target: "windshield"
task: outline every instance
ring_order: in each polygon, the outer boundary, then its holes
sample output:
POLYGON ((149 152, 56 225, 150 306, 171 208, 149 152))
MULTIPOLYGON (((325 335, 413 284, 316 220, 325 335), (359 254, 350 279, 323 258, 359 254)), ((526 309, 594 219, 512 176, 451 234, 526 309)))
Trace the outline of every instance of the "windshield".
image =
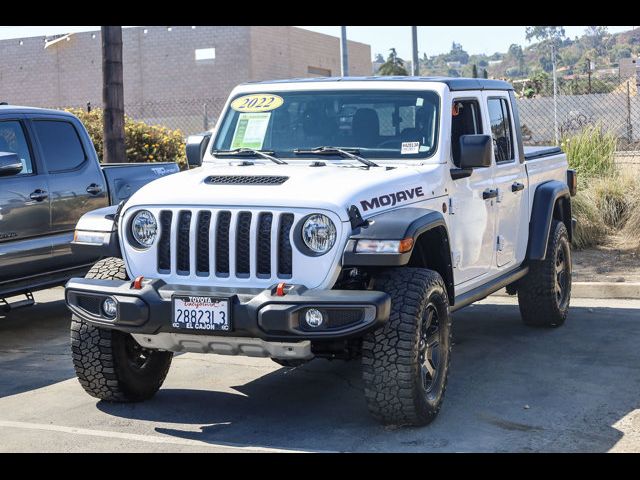
POLYGON ((439 97, 434 91, 399 91, 379 90, 359 91, 307 91, 249 94, 241 95, 234 98, 223 120, 211 152, 247 148, 269 151, 278 157, 301 158, 294 150, 332 147, 357 149, 362 157, 381 158, 399 157, 412 159, 425 158, 434 154, 437 147, 439 104, 439 97))

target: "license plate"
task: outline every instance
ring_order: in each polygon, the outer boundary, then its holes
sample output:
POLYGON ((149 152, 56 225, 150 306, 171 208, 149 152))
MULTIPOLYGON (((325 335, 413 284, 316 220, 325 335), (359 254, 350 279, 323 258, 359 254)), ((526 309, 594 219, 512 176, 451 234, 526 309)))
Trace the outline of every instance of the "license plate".
POLYGON ((231 331, 231 321, 229 313, 229 300, 211 297, 195 296, 173 296, 173 319, 172 324, 174 328, 178 329, 193 330, 231 331))

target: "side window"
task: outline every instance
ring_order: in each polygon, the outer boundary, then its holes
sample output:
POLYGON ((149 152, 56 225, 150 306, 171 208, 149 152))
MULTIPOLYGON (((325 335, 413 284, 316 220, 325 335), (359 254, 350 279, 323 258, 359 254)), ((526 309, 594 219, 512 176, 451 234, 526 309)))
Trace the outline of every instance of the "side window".
POLYGON ((32 159, 23 129, 19 121, 0 121, 0 151, 16 153, 20 159, 23 166, 22 170, 18 175, 26 175, 34 172, 32 159))
POLYGON ((451 145, 453 162, 456 166, 460 166, 460 138, 462 135, 477 134, 482 134, 482 124, 478 100, 454 100, 452 107, 452 130, 451 145))
POLYGON ((495 158, 496 162, 501 162, 514 160, 513 136, 512 133, 510 115, 507 100, 503 98, 490 98, 488 101, 488 106, 494 149, 495 158))
POLYGON ((33 122, 43 153, 45 163, 49 172, 52 173, 75 169, 85 161, 86 156, 79 137, 75 128, 70 122, 63 121, 43 120, 37 120, 33 122))

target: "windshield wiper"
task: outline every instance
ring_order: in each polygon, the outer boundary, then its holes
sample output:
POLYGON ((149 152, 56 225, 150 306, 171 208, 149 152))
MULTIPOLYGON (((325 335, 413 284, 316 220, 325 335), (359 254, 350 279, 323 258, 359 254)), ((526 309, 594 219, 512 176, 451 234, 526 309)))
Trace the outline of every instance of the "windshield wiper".
POLYGON ((268 151, 258 150, 250 148, 243 147, 230 150, 213 150, 211 154, 216 155, 223 156, 230 155, 243 156, 247 155, 252 156, 258 156, 272 161, 277 164, 286 164, 288 163, 273 156, 274 152, 272 151, 268 151))
POLYGON ((357 149, 345 149, 334 147, 326 146, 322 146, 311 149, 297 149, 293 150, 293 153, 298 154, 338 154, 358 161, 370 167, 379 167, 379 165, 372 161, 357 155, 361 152, 357 149))

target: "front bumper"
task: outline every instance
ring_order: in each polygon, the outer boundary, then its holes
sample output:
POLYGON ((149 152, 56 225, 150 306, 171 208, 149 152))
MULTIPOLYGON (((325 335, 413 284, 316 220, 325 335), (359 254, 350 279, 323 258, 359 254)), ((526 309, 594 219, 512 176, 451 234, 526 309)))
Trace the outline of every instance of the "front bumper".
POLYGON ((376 291, 323 290, 309 290, 299 285, 286 285, 284 297, 276 295, 276 286, 263 290, 192 286, 167 284, 160 279, 148 279, 143 281, 140 289, 133 289, 133 282, 127 281, 74 278, 67 283, 65 290, 66 303, 73 313, 87 322, 96 326, 132 333, 137 339, 166 333, 177 339, 181 335, 214 337, 221 339, 253 338, 269 342, 300 342, 310 340, 331 340, 355 337, 379 327, 388 320, 390 311, 390 298, 387 293, 376 291), (172 302, 173 295, 208 296, 228 299, 231 313, 231 331, 202 331, 177 329, 172 326, 173 309, 172 302), (309 308, 318 308, 326 314, 327 320, 323 326, 313 329, 304 323, 304 311, 309 308), (101 305, 107 296, 117 301, 117 316, 110 321, 102 312, 101 305))

